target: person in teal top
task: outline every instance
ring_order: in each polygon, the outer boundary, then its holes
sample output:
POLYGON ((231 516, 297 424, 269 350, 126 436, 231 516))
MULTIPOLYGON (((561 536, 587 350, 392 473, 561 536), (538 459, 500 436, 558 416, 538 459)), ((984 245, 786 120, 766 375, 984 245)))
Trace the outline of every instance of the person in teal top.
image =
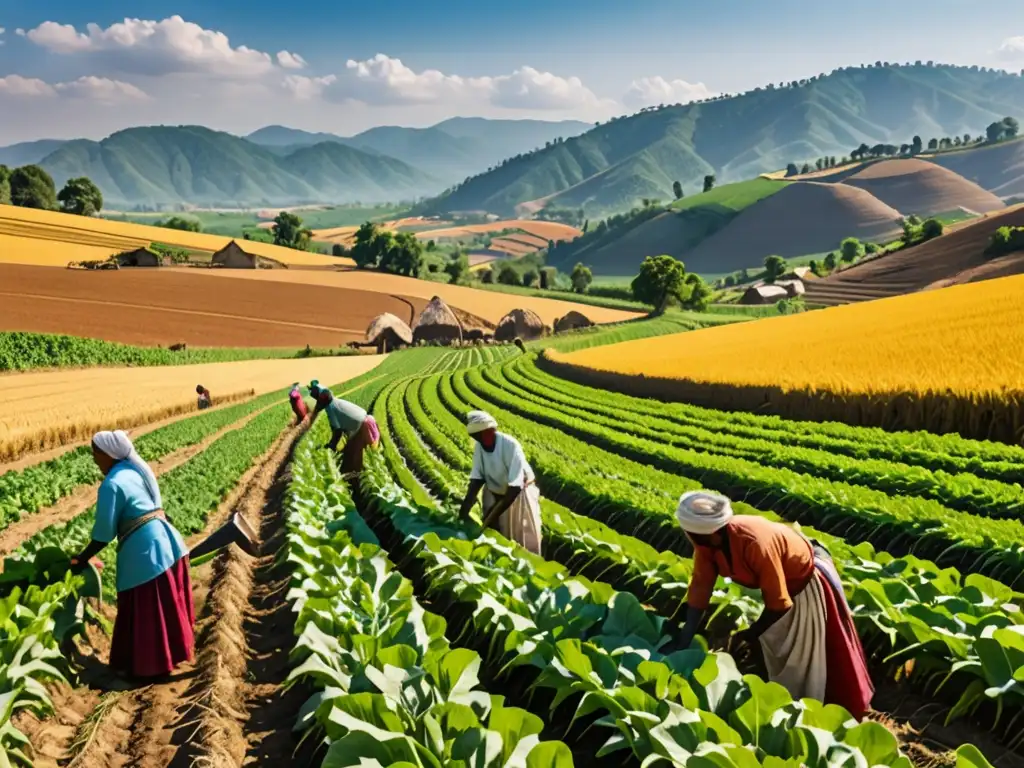
POLYGON ((315 379, 309 386, 310 393, 317 401, 313 416, 314 420, 321 410, 325 411, 332 431, 332 437, 325 447, 335 451, 342 437, 346 438, 345 446, 342 453, 341 473, 346 474, 362 471, 364 465, 363 456, 365 450, 378 444, 380 436, 378 427, 374 419, 359 405, 334 396, 330 389, 321 387, 315 379))
POLYGON ((92 440, 93 459, 105 476, 99 488, 91 543, 72 560, 73 567, 80 568, 116 538, 118 542, 116 583, 117 591, 117 612, 110 655, 110 668, 130 677, 151 678, 166 675, 178 664, 192 659, 194 648, 194 609, 189 569, 189 552, 181 536, 164 514, 159 486, 155 474, 135 450, 131 441, 123 431, 97 433, 92 440))

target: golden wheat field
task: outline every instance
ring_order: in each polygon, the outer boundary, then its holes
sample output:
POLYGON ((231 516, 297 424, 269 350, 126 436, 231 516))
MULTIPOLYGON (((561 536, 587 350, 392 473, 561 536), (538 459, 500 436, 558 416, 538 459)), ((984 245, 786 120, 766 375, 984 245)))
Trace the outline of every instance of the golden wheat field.
POLYGON ((119 368, 88 368, 75 370, 20 373, 0 376, 0 461, 9 460, 26 451, 34 451, 81 441, 100 429, 128 428, 196 409, 195 385, 202 384, 210 390, 216 405, 219 396, 234 399, 252 394, 263 394, 290 386, 295 380, 304 383, 316 378, 326 382, 339 383, 371 370, 384 358, 375 355, 289 360, 263 360, 163 367, 119 368))
POLYGON ((1024 390, 1024 310, 1024 275, 828 309, 591 349, 552 358, 596 370, 658 378, 744 386, 773 386, 784 390, 819 390, 853 394, 907 391, 920 392, 1002 393, 1008 390, 1024 390))
MULTIPOLYGON (((232 240, 228 237, 180 231, 140 224, 77 216, 56 212, 0 205, 0 262, 50 266, 62 266, 71 261, 104 259, 120 251, 159 242, 178 247, 208 253, 217 251, 232 240)), ((351 265, 351 261, 253 241, 245 241, 244 246, 248 252, 276 260, 287 265, 305 267, 351 265)))

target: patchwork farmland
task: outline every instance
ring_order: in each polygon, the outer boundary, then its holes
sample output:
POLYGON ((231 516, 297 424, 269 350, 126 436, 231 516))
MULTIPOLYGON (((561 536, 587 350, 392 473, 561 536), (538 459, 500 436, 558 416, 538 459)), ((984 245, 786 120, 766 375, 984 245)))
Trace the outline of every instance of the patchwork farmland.
MULTIPOLYGON (((259 533, 256 559, 232 549, 194 570, 198 618, 197 655, 180 673, 145 688, 109 691, 94 669, 110 650, 103 623, 110 620, 117 559, 111 547, 101 555, 104 568, 55 580, 62 553, 77 552, 90 538, 97 471, 83 446, 26 455, 0 475, 0 549, 8 556, 1 581, 27 577, 39 585, 10 593, 32 620, 1 641, 8 659, 23 642, 48 661, 19 672, 32 684, 11 689, 16 706, 0 746, 39 765, 170 765, 186 759, 205 764, 566 766, 727 764, 806 765, 1018 765, 1022 759, 1015 721, 1022 709, 1024 528, 1019 514, 1024 448, 937 433, 899 432, 662 402, 587 386, 549 372, 551 358, 591 355, 628 360, 634 344, 656 344, 669 351, 723 330, 757 339, 766 320, 617 344, 624 339, 694 327, 668 317, 539 340, 528 347, 416 348, 377 358, 287 361, 260 386, 240 373, 256 363, 232 363, 214 393, 235 383, 258 391, 199 414, 169 414, 136 438, 139 452, 155 467, 173 524, 194 544, 237 512, 259 533), (834 705, 793 700, 730 640, 762 610, 757 593, 723 581, 714 593, 708 644, 679 645, 693 551, 673 516, 679 494, 702 487, 729 494, 737 512, 794 524, 830 550, 836 562, 877 689, 870 718, 859 724, 834 705), (537 556, 457 515, 473 456, 464 414, 482 408, 522 443, 542 493, 543 549, 537 556), (281 387, 316 376, 375 416, 382 438, 360 476, 343 476, 329 449, 326 419, 296 427, 281 387)), ((85 370, 47 373, 99 393, 105 386, 85 370)), ((101 417, 117 425, 138 417, 138 404, 101 417)), ((176 369, 129 370, 127 376, 180 377, 176 369)), ((48 388, 25 380, 25 394, 47 400, 48 388)), ((42 424, 68 418, 51 412, 42 424)))

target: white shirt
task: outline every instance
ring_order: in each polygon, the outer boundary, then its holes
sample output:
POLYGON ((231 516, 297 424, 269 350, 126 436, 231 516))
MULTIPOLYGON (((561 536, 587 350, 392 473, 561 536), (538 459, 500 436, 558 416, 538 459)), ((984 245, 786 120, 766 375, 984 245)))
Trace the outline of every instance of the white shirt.
POLYGON ((483 480, 490 491, 496 495, 504 495, 510 486, 524 487, 534 479, 534 473, 527 460, 521 445, 515 438, 498 432, 493 450, 488 452, 478 442, 474 451, 472 469, 470 475, 470 480, 483 480))

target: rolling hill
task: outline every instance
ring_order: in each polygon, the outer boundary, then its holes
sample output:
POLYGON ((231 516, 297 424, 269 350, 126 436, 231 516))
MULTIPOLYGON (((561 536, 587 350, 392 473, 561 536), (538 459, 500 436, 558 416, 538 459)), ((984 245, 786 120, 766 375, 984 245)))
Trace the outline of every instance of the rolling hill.
POLYGON ((827 155, 844 155, 862 143, 906 143, 914 134, 927 137, 982 133, 990 122, 1018 113, 1024 100, 1024 78, 1004 72, 965 67, 918 65, 847 68, 784 87, 770 86, 741 95, 705 102, 647 110, 600 125, 582 135, 532 153, 507 159, 499 168, 472 178, 416 211, 431 214, 483 209, 499 215, 511 215, 519 205, 543 199, 549 205, 583 205, 591 217, 633 205, 643 197, 670 199, 672 182, 679 179, 688 195, 698 188, 705 174, 716 173, 720 182, 747 179, 795 162, 827 155))
POLYGON ((482 118, 452 118, 437 125, 425 128, 386 126, 375 127, 351 137, 343 137, 328 133, 313 133, 281 126, 268 126, 244 137, 279 154, 286 154, 299 148, 325 142, 341 143, 369 153, 395 158, 424 171, 446 184, 452 184, 472 174, 479 173, 509 157, 536 149, 554 140, 578 135, 594 126, 580 121, 498 120, 482 118))
POLYGON ((1024 138, 990 146, 950 153, 943 153, 930 158, 933 162, 956 173, 990 191, 1001 198, 1024 197, 1024 138))
POLYGON ((394 158, 372 155, 342 144, 326 142, 299 149, 282 156, 236 136, 195 126, 134 128, 119 132, 100 142, 81 140, 67 142, 39 163, 52 174, 58 186, 74 176, 88 176, 101 187, 107 207, 168 206, 185 203, 214 207, 238 207, 325 202, 372 202, 411 199, 436 190, 441 184, 427 174, 394 158))
POLYGON ((0 165, 5 165, 11 168, 37 163, 64 144, 64 140, 43 139, 34 141, 20 143, 3 147, 0 147, 0 165))

